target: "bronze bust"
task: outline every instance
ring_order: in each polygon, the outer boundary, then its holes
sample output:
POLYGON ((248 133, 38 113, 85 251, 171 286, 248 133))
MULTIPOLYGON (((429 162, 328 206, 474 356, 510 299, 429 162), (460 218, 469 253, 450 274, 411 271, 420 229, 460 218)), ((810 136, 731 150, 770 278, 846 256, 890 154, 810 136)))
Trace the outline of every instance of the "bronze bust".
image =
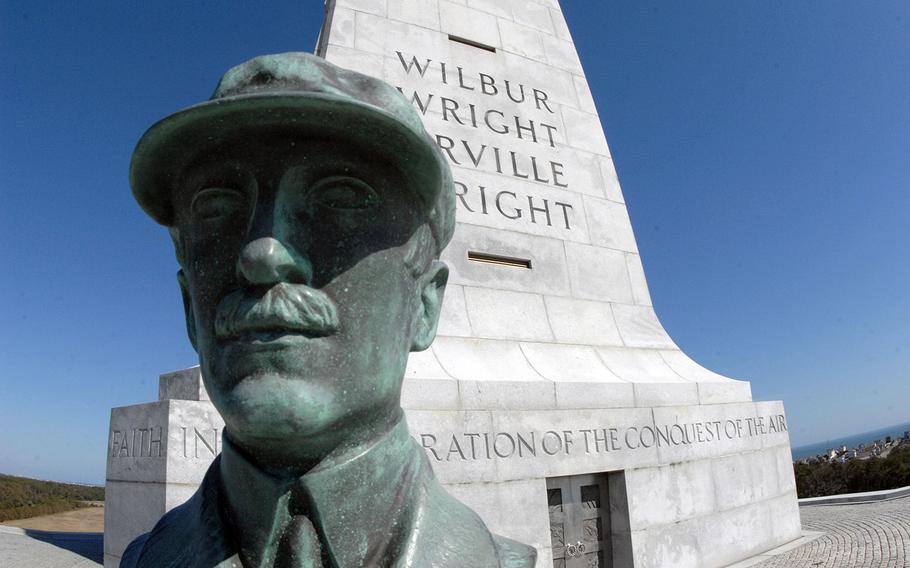
POLYGON ((189 338, 198 353, 207 390, 226 423, 223 453, 212 464, 196 494, 128 546, 122 567, 314 567, 531 567, 537 557, 534 548, 491 534, 480 518, 440 487, 421 448, 410 438, 399 402, 408 352, 426 349, 433 341, 449 270, 438 257, 454 231, 454 189, 449 168, 407 100, 392 86, 302 52, 258 57, 226 72, 211 100, 178 112, 153 125, 137 144, 129 177, 137 201, 154 220, 168 227, 175 246, 189 338))

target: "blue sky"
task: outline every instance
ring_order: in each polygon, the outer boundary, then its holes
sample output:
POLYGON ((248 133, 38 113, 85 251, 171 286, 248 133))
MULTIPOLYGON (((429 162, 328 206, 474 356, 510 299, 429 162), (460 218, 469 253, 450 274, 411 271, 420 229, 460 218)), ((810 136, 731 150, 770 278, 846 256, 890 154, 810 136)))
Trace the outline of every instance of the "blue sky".
MULTIPOLYGON (((679 345, 697 361, 724 375, 751 380, 755 399, 784 399, 794 446, 910 420, 910 32, 910 2, 679 2, 563 2, 613 152, 658 315, 679 345)), ((0 0, 0 295, 0 472, 87 482, 103 482, 109 409, 156 399, 158 374, 194 364, 195 356, 185 339, 173 255, 164 231, 144 216, 130 196, 126 172, 134 142, 154 120, 209 96, 223 70, 260 53, 313 49, 321 21, 322 1, 224 2, 86 3, 0 0)))

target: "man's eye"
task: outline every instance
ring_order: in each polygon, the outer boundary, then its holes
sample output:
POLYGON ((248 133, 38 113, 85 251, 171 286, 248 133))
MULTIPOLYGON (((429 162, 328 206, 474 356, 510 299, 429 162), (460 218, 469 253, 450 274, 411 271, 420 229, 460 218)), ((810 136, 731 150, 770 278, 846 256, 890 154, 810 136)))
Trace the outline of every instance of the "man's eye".
POLYGON ((213 220, 230 216, 240 210, 243 206, 243 194, 237 190, 225 188, 207 188, 198 192, 192 200, 191 211, 193 218, 197 220, 213 220))
POLYGON ((370 208, 376 205, 379 201, 378 195, 370 186, 358 179, 349 177, 339 176, 324 179, 315 184, 310 193, 313 203, 326 207, 341 210, 358 210, 370 208))

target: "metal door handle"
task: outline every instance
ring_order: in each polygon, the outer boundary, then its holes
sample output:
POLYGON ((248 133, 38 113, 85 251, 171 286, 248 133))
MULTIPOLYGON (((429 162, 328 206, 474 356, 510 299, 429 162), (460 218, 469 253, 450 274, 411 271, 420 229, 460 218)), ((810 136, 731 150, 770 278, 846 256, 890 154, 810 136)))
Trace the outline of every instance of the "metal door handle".
POLYGON ((565 547, 565 552, 568 557, 574 557, 581 556, 585 551, 585 544, 579 541, 575 544, 570 544, 565 547))

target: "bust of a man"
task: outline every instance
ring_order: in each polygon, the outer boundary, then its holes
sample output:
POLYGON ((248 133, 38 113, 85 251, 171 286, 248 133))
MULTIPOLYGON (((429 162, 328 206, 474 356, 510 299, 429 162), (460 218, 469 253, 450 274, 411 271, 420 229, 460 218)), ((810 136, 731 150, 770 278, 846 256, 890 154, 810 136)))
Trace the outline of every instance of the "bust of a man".
POLYGON ((454 231, 454 190, 449 168, 406 99, 385 82, 334 66, 312 54, 288 53, 259 57, 226 72, 211 100, 175 113, 149 128, 134 152, 130 173, 134 196, 149 215, 168 228, 175 246, 189 338, 199 355, 206 388, 225 422, 223 453, 213 462, 196 494, 128 546, 121 567, 235 566, 254 567, 533 567, 535 549, 491 534, 479 517, 440 487, 421 448, 410 438, 399 400, 408 353, 428 348, 434 337, 449 270, 438 257, 454 231))

